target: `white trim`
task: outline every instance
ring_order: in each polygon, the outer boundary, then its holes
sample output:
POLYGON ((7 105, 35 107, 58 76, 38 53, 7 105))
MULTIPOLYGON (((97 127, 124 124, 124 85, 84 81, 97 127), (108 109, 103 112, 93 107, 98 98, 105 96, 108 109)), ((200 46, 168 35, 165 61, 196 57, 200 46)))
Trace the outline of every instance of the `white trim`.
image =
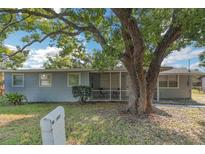
POLYGON ((24 73, 12 73, 12 87, 24 87, 24 73), (22 75, 23 77, 23 83, 22 81, 23 85, 14 85, 14 77, 13 76, 15 75, 22 75))
POLYGON ((159 78, 157 78, 157 101, 158 103, 160 99, 159 88, 159 78))
MULTIPOLYGON (((122 90, 121 85, 121 72, 120 72, 119 76, 119 80, 120 84, 119 82, 120 86, 120 101, 121 99, 121 88, 122 90)), ((125 82, 125 84, 126 84, 126 83, 125 82)))
POLYGON ((112 91, 108 89, 109 90, 91 90, 94 91, 112 91))
POLYGON ((74 72, 78 73, 79 72, 89 72, 93 73, 108 72, 127 72, 127 70, 126 69, 122 69, 108 70, 101 71, 93 69, 89 69, 83 68, 81 69, 23 69, 13 70, 9 69, 1 70, 0 68, 0 72, 4 72, 19 73, 34 72, 41 73, 45 73, 60 72, 70 72, 70 73, 74 72))
MULTIPOLYGON (((176 74, 177 78, 177 87, 169 87, 169 78, 168 78, 167 82, 168 81, 167 85, 168 83, 168 87, 160 87, 159 85, 159 89, 179 89, 179 76, 180 75, 176 74)), ((165 75, 169 77, 170 76, 173 76, 171 75, 165 75)), ((159 80, 159 82, 160 82, 160 81, 159 80)))
POLYGON ((110 90, 109 88, 110 94, 110 98, 109 98, 111 102, 112 98, 112 94, 111 89, 112 87, 111 83, 112 77, 111 76, 111 72, 109 73, 110 75, 110 82, 109 80, 110 84, 110 90))
POLYGON ((67 87, 71 87, 75 85, 70 85, 69 82, 69 75, 72 74, 78 74, 79 78, 79 82, 78 85, 75 86, 81 85, 81 72, 77 72, 73 73, 74 72, 70 73, 67 73, 67 87))
POLYGON ((39 87, 52 87, 52 73, 39 73, 39 87), (51 85, 45 86, 46 85, 41 85, 41 80, 40 76, 44 74, 46 74, 51 76, 51 85))
POLYGON ((88 86, 90 86, 91 88, 90 81, 90 72, 88 72, 88 86))

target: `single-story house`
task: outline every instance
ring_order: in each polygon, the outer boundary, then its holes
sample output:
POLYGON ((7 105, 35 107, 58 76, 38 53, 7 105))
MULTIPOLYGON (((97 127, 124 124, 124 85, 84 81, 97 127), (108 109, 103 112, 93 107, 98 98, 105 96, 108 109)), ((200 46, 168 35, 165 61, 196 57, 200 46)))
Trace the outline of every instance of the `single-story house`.
MULTIPOLYGON (((89 101, 124 101, 128 100, 129 93, 128 92, 128 83, 129 81, 126 70, 121 68, 120 68, 109 71, 98 71, 91 69, 30 69, 8 70, 0 70, 3 75, 4 81, 4 93, 10 93, 17 92, 25 95, 30 102, 71 102, 76 101, 72 94, 72 86, 77 85, 86 85, 92 87, 92 93, 89 101)), ((187 69, 177 68, 164 67, 162 68, 159 76, 155 95, 155 99, 159 101, 159 99, 181 99, 185 98, 187 99, 191 98, 192 80, 192 75, 200 73, 195 71, 188 71, 187 69)))
POLYGON ((201 82, 202 86, 202 91, 205 92, 205 77, 202 77, 201 80, 202 84, 201 82))

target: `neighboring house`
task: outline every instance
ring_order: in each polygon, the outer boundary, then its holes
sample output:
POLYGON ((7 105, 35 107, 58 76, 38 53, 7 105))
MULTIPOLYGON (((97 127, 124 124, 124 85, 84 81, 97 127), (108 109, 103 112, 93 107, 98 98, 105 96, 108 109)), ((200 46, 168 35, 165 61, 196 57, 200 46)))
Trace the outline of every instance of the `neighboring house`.
MULTIPOLYGON (((21 93, 27 97, 30 102, 71 102, 76 101, 72 94, 72 86, 77 85, 84 85, 91 86, 92 90, 92 95, 90 99, 92 101, 124 101, 128 100, 129 93, 128 92, 128 84, 129 80, 125 69, 117 69, 110 71, 106 71, 100 72, 95 70, 89 69, 60 69, 56 70, 52 69, 24 69, 26 70, 20 69, 22 70, 1 70, 0 72, 3 72, 4 76, 4 92, 7 93, 16 92, 21 93)), ((190 72, 186 69, 175 69, 168 67, 161 69, 156 89, 155 99, 173 99, 191 98, 192 78, 193 74, 197 74, 200 72, 190 72)))
POLYGON ((202 84, 201 82, 202 87, 202 91, 205 92, 205 77, 202 77, 201 80, 202 84))

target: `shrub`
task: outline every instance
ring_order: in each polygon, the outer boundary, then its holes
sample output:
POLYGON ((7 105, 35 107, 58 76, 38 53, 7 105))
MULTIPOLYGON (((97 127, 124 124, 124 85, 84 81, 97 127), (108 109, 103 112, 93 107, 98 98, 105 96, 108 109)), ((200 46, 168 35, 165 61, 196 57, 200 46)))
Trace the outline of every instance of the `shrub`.
POLYGON ((27 99, 24 95, 16 93, 9 93, 5 94, 6 99, 7 103, 7 104, 20 105, 25 104, 27 101, 27 99))
POLYGON ((85 103, 87 100, 91 95, 91 87, 87 86, 73 86, 72 89, 72 93, 75 98, 79 97, 79 101, 82 103, 85 103))
POLYGON ((8 98, 4 95, 2 96, 0 96, 0 105, 4 105, 8 104, 8 98))

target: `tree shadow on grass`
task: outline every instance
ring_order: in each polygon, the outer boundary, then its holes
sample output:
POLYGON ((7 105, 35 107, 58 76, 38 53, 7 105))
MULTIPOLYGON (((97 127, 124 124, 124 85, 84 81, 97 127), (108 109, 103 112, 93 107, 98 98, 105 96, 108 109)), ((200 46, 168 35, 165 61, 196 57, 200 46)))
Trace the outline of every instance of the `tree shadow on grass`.
POLYGON ((69 135, 68 138, 68 144, 95 144, 112 145, 116 144, 120 145, 124 144, 129 145, 136 145, 141 144, 139 145, 148 144, 150 145, 155 144, 195 144, 190 137, 183 133, 175 130, 173 125, 173 129, 169 129, 163 126, 162 121, 170 120, 173 116, 163 110, 157 109, 157 113, 147 117, 142 117, 136 116, 129 114, 123 114, 117 109, 115 110, 111 109, 105 109, 105 111, 100 110, 88 115, 83 115, 77 120, 68 126, 69 135))
POLYGON ((205 134, 204 136, 205 132, 205 121, 198 121, 198 123, 201 127, 202 125, 202 129, 200 133, 197 133, 198 137, 203 145, 204 143, 205 145, 205 134))

